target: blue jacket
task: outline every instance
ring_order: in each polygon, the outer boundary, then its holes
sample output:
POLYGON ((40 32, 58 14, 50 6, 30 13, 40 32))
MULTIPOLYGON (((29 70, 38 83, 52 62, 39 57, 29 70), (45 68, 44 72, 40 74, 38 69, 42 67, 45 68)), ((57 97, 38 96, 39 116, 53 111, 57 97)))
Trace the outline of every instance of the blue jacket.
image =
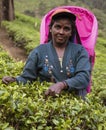
POLYGON ((27 61, 22 74, 21 75, 17 77, 17 82, 27 83, 28 81, 32 82, 38 79, 39 78, 41 82, 45 81, 49 82, 53 82, 66 81, 69 87, 69 91, 74 90, 74 89, 81 90, 86 89, 88 85, 90 80, 91 66, 89 60, 88 54, 84 47, 78 44, 70 43, 72 42, 67 43, 67 47, 66 47, 62 63, 62 66, 61 66, 55 49, 53 46, 51 40, 49 43, 40 45, 33 50, 30 54, 27 61))

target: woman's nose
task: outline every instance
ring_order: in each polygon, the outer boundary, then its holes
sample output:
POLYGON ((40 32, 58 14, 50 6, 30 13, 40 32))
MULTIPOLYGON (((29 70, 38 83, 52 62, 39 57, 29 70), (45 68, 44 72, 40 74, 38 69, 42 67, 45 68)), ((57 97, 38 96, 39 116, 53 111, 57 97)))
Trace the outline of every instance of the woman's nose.
POLYGON ((62 34, 64 33, 64 32, 63 28, 62 28, 58 31, 62 34))

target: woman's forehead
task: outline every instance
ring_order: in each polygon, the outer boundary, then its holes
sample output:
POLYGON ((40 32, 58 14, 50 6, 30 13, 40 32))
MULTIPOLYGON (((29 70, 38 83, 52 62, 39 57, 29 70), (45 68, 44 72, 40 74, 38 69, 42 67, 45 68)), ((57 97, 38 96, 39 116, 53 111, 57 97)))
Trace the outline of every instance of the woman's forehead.
POLYGON ((69 26, 71 26, 71 21, 68 19, 62 19, 54 21, 54 24, 65 24, 69 26))

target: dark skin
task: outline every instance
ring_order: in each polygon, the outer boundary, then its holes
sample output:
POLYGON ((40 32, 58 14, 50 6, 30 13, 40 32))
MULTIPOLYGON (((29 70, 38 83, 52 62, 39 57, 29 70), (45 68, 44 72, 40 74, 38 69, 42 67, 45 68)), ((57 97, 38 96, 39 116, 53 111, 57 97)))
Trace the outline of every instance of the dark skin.
MULTIPOLYGON (((60 19, 55 21, 53 25, 51 26, 50 31, 52 37, 53 45, 56 50, 58 57, 61 58, 59 57, 63 58, 65 49, 68 41, 72 34, 72 28, 70 20, 66 18, 62 19, 60 19)), ((50 86, 46 92, 45 91, 45 96, 54 96, 61 93, 62 90, 67 89, 67 84, 64 82, 58 82, 50 86)), ((2 81, 3 83, 8 84, 16 81, 16 79, 14 77, 6 76, 4 77, 3 77, 2 81)))
POLYGON ((13 77, 9 76, 5 76, 4 78, 3 76, 2 82, 7 85, 10 83, 15 82, 17 80, 13 77))

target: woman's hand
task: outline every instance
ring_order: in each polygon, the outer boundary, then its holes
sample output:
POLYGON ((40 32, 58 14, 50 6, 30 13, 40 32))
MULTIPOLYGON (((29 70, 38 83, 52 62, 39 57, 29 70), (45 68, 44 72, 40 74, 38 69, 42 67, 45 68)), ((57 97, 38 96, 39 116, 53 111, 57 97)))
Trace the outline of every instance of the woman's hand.
POLYGON ((16 81, 16 78, 10 76, 6 76, 2 78, 2 82, 7 85, 10 83, 11 83, 16 81))
POLYGON ((56 94, 60 94, 62 90, 67 88, 66 84, 62 83, 64 82, 59 82, 55 84, 54 84, 51 86, 49 88, 45 93, 45 96, 51 95, 49 96, 55 96, 56 94))

